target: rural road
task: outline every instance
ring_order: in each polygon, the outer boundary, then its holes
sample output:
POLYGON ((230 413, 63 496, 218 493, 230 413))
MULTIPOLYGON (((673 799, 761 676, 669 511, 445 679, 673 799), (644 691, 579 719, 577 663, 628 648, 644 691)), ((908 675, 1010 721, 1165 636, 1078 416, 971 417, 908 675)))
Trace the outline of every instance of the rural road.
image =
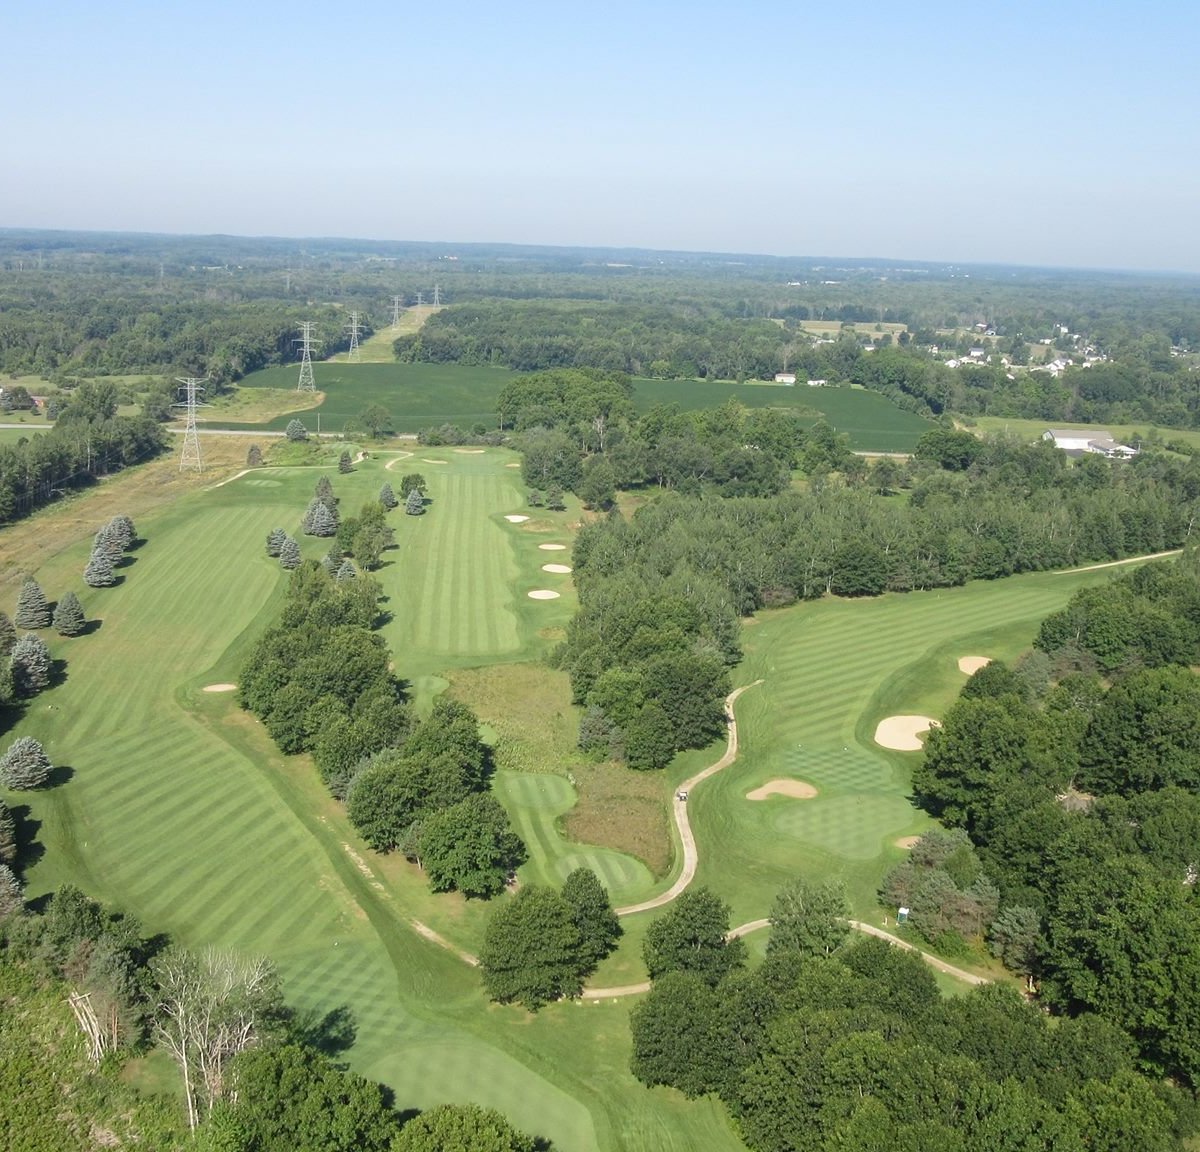
POLYGON ((727 749, 720 759, 679 785, 673 801, 673 814, 683 848, 683 864, 679 877, 668 890, 656 897, 638 904, 615 909, 618 916, 625 916, 661 907, 675 900, 693 881, 698 865, 698 854, 690 823, 687 801, 680 799, 680 795, 687 793, 701 782, 732 764, 736 758, 738 750, 738 733, 732 705, 745 690, 763 682, 759 680, 751 684, 736 689, 725 698, 725 711, 728 718, 727 749))

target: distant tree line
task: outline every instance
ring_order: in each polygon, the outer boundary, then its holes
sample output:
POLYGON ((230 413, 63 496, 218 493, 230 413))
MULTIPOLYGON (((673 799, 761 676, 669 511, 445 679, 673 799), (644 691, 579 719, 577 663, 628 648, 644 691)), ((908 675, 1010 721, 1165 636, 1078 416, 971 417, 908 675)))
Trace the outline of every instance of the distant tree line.
POLYGON ((28 515, 68 489, 86 486, 101 476, 153 457, 165 447, 165 436, 158 424, 145 416, 132 417, 118 416, 116 390, 111 384, 81 385, 54 425, 14 444, 0 445, 0 525, 28 515))
POLYGON ((988 933, 994 952, 1028 977, 1043 1004, 1068 1017, 1091 1011, 1124 1031, 1147 1067, 1195 1086, 1200 1080, 1200 1007, 1191 991, 1200 973, 1200 918, 1194 897, 1200 861, 1200 681, 1191 669, 1200 659, 1200 567, 1193 549, 1183 561, 1148 564, 1104 587, 1085 589, 1043 622, 1033 651, 1012 669, 996 663, 976 673, 928 741, 926 754, 912 781, 919 802, 944 823, 969 838, 1005 909, 988 933))

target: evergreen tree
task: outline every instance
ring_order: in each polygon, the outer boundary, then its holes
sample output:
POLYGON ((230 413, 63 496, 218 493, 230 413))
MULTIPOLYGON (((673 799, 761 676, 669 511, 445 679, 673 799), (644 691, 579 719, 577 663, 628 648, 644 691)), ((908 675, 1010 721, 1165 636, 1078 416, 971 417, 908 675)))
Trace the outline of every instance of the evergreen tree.
POLYGON ((281 528, 274 528, 268 535, 266 543, 266 554, 271 557, 278 557, 283 544, 287 537, 286 532, 281 528))
POLYGON ((557 486, 552 486, 548 488, 545 499, 546 505, 550 510, 559 511, 565 510, 565 502, 562 488, 557 486))
POLYGON ((0 864, 11 865, 15 863, 17 853, 16 832, 15 821, 7 805, 0 799, 0 864))
POLYGON ((382 486, 379 493, 379 501, 385 510, 392 510, 399 504, 390 483, 385 482, 382 486))
POLYGON ((301 554, 299 546, 296 540, 290 537, 286 537, 280 549, 279 558, 280 565, 286 570, 292 570, 298 567, 301 561, 301 554))
POLYGON ((84 571, 83 580, 91 587, 105 587, 115 585, 116 579, 112 562, 103 552, 94 551, 84 571))
POLYGON ((10 746, 0 761, 0 783, 12 790, 28 790, 40 787, 47 782, 52 770, 52 765, 40 742, 30 737, 19 737, 10 746))
POLYGON ((340 583, 357 578, 357 572, 352 561, 347 558, 342 561, 336 572, 336 580, 340 583))
POLYGON ((124 549, 120 539, 110 523, 106 524, 96 533, 92 552, 94 556, 98 554, 102 555, 115 566, 123 557, 124 549))
POLYGON ((126 515, 120 514, 111 519, 108 526, 117 539, 123 551, 128 550, 136 538, 136 531, 132 519, 126 515))
POLYGON ((15 625, 20 628, 31 629, 45 628, 51 621, 51 611, 40 585, 31 577, 27 577, 22 586, 18 598, 15 619, 15 625))
POLYGON ((337 500, 330 479, 323 475, 318 480, 315 489, 315 498, 328 506, 332 510, 336 509, 337 500))
POLYGON ((16 641, 16 631, 13 623, 6 613, 0 610, 0 658, 7 657, 16 641))
POLYGON ((322 558, 321 563, 323 569, 332 577, 336 577, 339 568, 342 562, 341 550, 335 546, 322 558))
POLYGON ((0 920, 16 912, 20 911, 23 907, 23 886, 11 868, 6 864, 0 864, 0 920))
POLYGON ((258 444, 251 444, 248 451, 246 463, 248 467, 258 467, 262 465, 263 461, 263 457, 261 449, 258 444))
POLYGON ((52 664, 49 651, 42 639, 33 633, 27 633, 16 642, 9 658, 9 667, 14 693, 19 697, 32 697, 49 685, 52 664))
POLYGON ((305 534, 325 538, 336 536, 338 525, 335 513, 330 510, 329 506, 315 498, 310 503, 305 514, 302 527, 305 534))
POLYGON ((424 511, 424 500, 420 490, 414 488, 408 494, 405 501, 405 511, 407 515, 421 515, 424 511))
POLYGON ((307 429, 299 419, 292 419, 287 425, 285 433, 286 439, 291 442, 299 442, 306 441, 308 437, 307 429))
POLYGON ((74 592, 69 590, 65 593, 56 606, 53 615, 53 626, 60 635, 70 637, 76 636, 82 633, 86 626, 86 619, 80 602, 74 592))
POLYGON ((339 474, 346 474, 350 473, 354 470, 350 452, 344 449, 339 456, 338 468, 339 474))

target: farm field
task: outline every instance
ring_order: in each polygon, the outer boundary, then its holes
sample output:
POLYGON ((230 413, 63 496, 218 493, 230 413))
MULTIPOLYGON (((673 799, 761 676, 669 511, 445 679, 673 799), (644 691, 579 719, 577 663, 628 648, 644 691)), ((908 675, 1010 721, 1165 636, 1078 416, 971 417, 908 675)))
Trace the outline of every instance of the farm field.
MULTIPOLYGON (((303 758, 284 759, 228 694, 203 693, 205 684, 235 680, 244 654, 281 599, 283 578, 262 547, 270 527, 295 528, 321 468, 263 468, 219 487, 190 492, 137 524, 145 542, 115 589, 88 590, 79 581, 91 535, 45 559, 37 574, 52 599, 72 586, 100 627, 92 636, 48 642, 68 661, 66 682, 38 697, 15 730, 42 739, 55 761, 73 771, 69 783, 28 798, 45 856, 30 872, 31 897, 69 880, 188 944, 219 944, 275 958, 292 1004, 319 1013, 349 1007, 358 1029, 351 1066, 394 1087, 401 1107, 424 1106, 449 1098, 493 1105, 564 1150, 740 1148, 717 1104, 641 1088, 628 1073, 630 1000, 551 1006, 536 1016, 486 1004, 474 970, 417 934, 408 922, 419 919, 463 949, 477 950, 489 908, 454 896, 433 897, 414 867, 367 852, 303 758)), ((913 754, 886 753, 870 740, 877 719, 896 712, 941 713, 964 681, 955 661, 964 654, 1011 656, 1028 642, 1039 619, 1083 583, 1109 579, 1109 571, 1045 574, 933 593, 809 604, 764 614, 745 629, 746 660, 734 673, 739 685, 763 679, 737 703, 743 754, 688 801, 701 857, 698 878, 732 903, 735 923, 765 916, 778 885, 798 872, 844 877, 860 918, 875 920, 874 887, 900 851, 892 842, 923 827, 906 798, 913 754), (747 801, 744 793, 769 780, 791 777, 814 784, 817 799, 747 801)), ((566 623, 574 604, 569 576, 542 573, 542 542, 569 543, 577 507, 511 524, 506 515, 529 514, 511 452, 424 449, 375 455, 332 483, 348 512, 411 470, 426 476, 431 503, 425 517, 390 516, 399 540, 379 574, 392 615, 383 631, 422 708, 457 668, 534 661, 566 623), (556 600, 530 600, 529 590, 559 590, 556 600)), ((575 791, 556 763, 500 772, 495 786, 531 850, 522 881, 558 880, 579 863, 595 867, 621 903, 669 886, 629 854, 565 840, 558 829, 575 791)), ((653 913, 629 918, 624 946, 597 974, 598 986, 641 980, 640 941, 653 913)), ((720 754, 711 748, 680 757, 661 781, 664 792, 720 754)), ((303 539, 305 555, 323 555, 326 542, 303 539)), ((78 520, 86 503, 62 510, 78 520)))
MULTIPOLYGON (((316 385, 326 396, 319 410, 323 432, 336 432, 370 405, 379 404, 391 411, 398 432, 410 433, 443 423, 496 425, 498 393, 516 374, 504 369, 443 365, 324 362, 313 365, 316 385)), ((745 406, 798 409, 813 422, 821 415, 848 437, 853 450, 910 452, 920 435, 932 426, 927 420, 901 409, 880 394, 859 389, 794 387, 697 380, 657 380, 638 378, 634 380, 636 410, 643 412, 659 404, 678 404, 681 409, 714 408, 734 397, 745 406)), ((283 430, 294 415, 315 431, 317 414, 297 403, 294 410, 261 423, 232 420, 213 412, 205 425, 215 428, 283 430)), ((294 391, 298 370, 295 366, 272 368, 247 376, 240 384, 242 391, 263 388, 294 391)))
MULTIPOLYGON (((1120 442, 1135 446, 1142 437, 1146 436, 1152 426, 1147 424, 1116 424, 1108 423, 1088 425, 1069 421, 1042 421, 991 416, 974 417, 974 429, 991 434, 1006 433, 1031 441, 1039 438, 1049 428, 1061 428, 1102 429, 1111 433, 1120 442)), ((1200 430, 1186 430, 1161 427, 1156 430, 1164 443, 1173 440, 1181 440, 1200 452, 1200 430)))

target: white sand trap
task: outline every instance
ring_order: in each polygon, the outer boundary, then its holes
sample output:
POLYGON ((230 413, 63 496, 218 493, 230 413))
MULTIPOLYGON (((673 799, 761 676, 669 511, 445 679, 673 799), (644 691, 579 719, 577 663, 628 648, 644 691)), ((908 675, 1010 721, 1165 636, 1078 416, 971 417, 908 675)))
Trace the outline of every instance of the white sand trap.
POLYGON ((525 515, 515 514, 505 515, 506 521, 516 524, 522 523, 527 521, 531 518, 525 515))
POLYGON ((912 849, 920 840, 921 836, 906 836, 898 839, 894 841, 895 846, 904 849, 912 849))
POLYGON ((537 600, 548 600, 560 598, 560 594, 555 590, 533 590, 528 593, 528 597, 537 600))
POLYGON ((780 795, 796 799, 812 799, 818 795, 816 788, 807 782, 787 779, 779 779, 770 781, 746 794, 746 799, 754 801, 760 801, 768 799, 771 795, 780 795))
POLYGON ((505 464, 505 468, 520 468, 521 464, 517 462, 512 462, 505 464))
POLYGON ((486 451, 481 448, 456 448, 452 451, 462 454, 482 454, 486 451))
POLYGON ((442 460, 432 459, 426 458, 422 458, 422 462, 429 464, 445 464, 449 462, 442 460))
POLYGON ((897 715, 882 720, 877 727, 874 738, 876 743, 888 749, 910 751, 923 749, 923 743, 918 737, 933 727, 940 727, 940 723, 928 717, 919 715, 897 715))
POLYGON ((566 565, 552 563, 543 565, 541 570, 545 572, 559 574, 568 574, 573 571, 571 567, 566 565))
POLYGON ((233 683, 217 683, 204 686, 203 691, 213 693, 227 692, 236 690, 237 685, 233 683))
POLYGON ((540 550, 551 551, 559 551, 566 550, 567 546, 563 544, 553 543, 543 543, 538 546, 540 550))
POLYGON ((962 657, 958 660, 958 668, 964 674, 969 676, 991 663, 991 659, 984 656, 971 655, 962 657))

